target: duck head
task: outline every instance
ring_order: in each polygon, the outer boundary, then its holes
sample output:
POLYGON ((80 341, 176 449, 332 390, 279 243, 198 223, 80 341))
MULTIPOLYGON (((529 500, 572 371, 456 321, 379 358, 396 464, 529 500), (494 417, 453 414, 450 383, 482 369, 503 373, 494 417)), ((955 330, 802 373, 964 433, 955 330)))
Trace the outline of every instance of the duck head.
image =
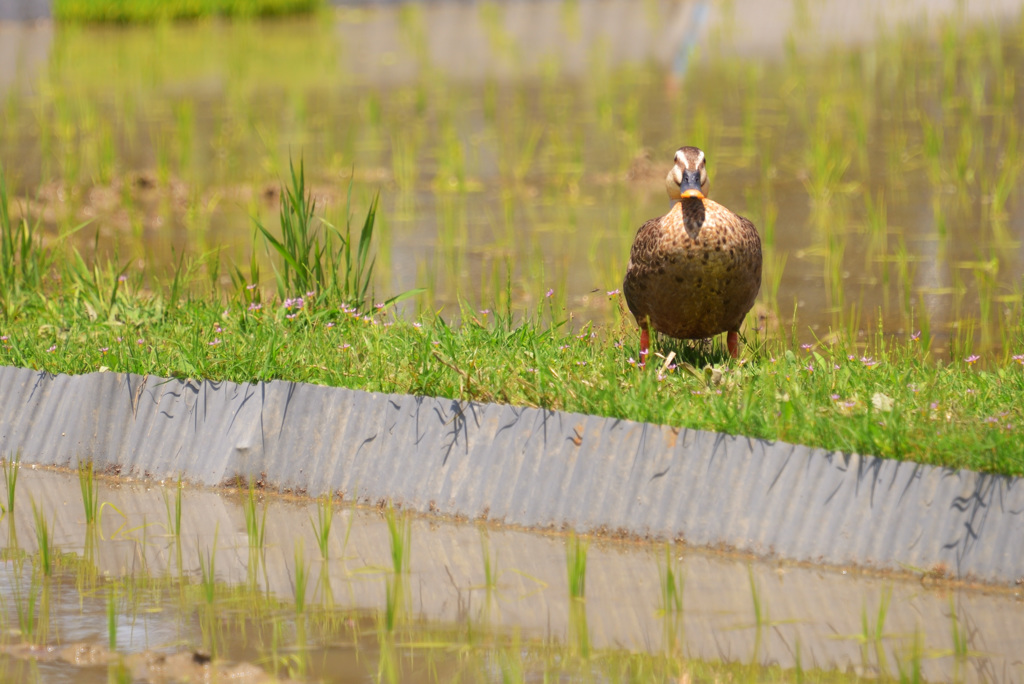
POLYGON ((675 154, 674 165, 666 177, 666 189, 670 198, 673 203, 686 198, 704 199, 707 195, 709 185, 704 152, 697 147, 687 146, 679 149, 675 154))

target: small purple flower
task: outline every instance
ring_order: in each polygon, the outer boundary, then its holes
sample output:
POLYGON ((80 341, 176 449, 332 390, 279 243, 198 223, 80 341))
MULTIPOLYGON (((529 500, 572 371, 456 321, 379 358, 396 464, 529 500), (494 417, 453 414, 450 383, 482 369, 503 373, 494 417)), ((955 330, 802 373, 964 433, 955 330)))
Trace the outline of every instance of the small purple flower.
POLYGON ((5 342, 9 340, 9 336, 7 335, 2 335, 4 336, 0 336, 0 341, 4 341, 5 342))
POLYGON ((999 423, 999 419, 993 416, 988 417, 983 421, 987 424, 997 424, 999 423))
POLYGON ((814 371, 814 367, 813 364, 809 363, 806 367, 806 370, 811 373, 815 372, 814 371))
POLYGON ((607 291, 607 296, 615 296, 621 294, 621 291, 618 289, 613 289, 615 290, 607 291))
POLYGON ((122 282, 127 282, 128 279, 126 274, 122 274, 118 277, 118 281, 124 283, 122 282))
POLYGON ((830 396, 831 400, 836 401, 837 401, 841 398, 839 394, 831 394, 830 396))
POLYGON ((344 343, 338 347, 341 350, 346 350, 350 348, 352 346, 348 343, 344 343))
POLYGON ((248 286, 247 284, 246 289, 250 291, 254 290, 257 286, 258 285, 254 283, 249 285, 248 286))
POLYGON ((629 357, 627 361, 628 364, 631 365, 636 365, 636 361, 633 357, 629 357))
POLYGON ((554 291, 553 289, 549 289, 546 293, 545 297, 549 298, 553 295, 554 291))
POLYGON ((336 324, 332 321, 331 321, 327 323, 326 327, 329 329, 334 327, 335 325, 336 324))
POLYGON ((806 350, 810 350, 812 347, 812 345, 808 343, 806 343, 801 345, 801 349, 806 350))
POLYGON ((937 410, 939 406, 939 402, 931 402, 930 407, 931 410, 937 410))
POLYGON ((216 338, 207 344, 210 346, 215 346, 221 344, 221 340, 218 338, 216 338))
POLYGON ((966 358, 966 362, 968 365, 972 365, 976 363, 980 358, 980 356, 975 354, 973 354, 966 358))
POLYGON ((298 312, 290 314, 286 314, 286 319, 290 320, 295 318, 299 315, 298 312))
POLYGON ((613 343, 613 347, 617 349, 622 348, 624 343, 620 340, 618 340, 613 343))
POLYGON ((109 350, 109 347, 103 347, 99 348, 100 353, 105 355, 109 350))
POLYGON ((142 338, 138 338, 137 340, 137 344, 139 345, 143 345, 145 342, 146 341, 142 338))
POLYGON ((305 293, 305 297, 307 298, 311 298, 315 296, 317 292, 313 291, 309 291, 305 293))
POLYGON ((586 366, 588 362, 584 361, 578 361, 577 360, 576 365, 581 366, 586 366))
POLYGON ((1019 364, 1024 365, 1024 354, 1018 354, 1020 355, 1016 355, 1012 356, 1012 360, 1017 361, 1019 364))
POLYGON ((412 324, 414 328, 420 329, 421 327, 422 329, 422 323, 421 323, 417 321, 412 324))
POLYGON ((910 338, 912 342, 913 341, 917 341, 920 340, 921 332, 922 331, 916 331, 918 332, 912 334, 910 338))
POLYGON ((56 348, 56 344, 55 344, 50 347, 47 350, 48 353, 51 353, 55 351, 57 347, 56 348))
POLYGON ((488 309, 483 309, 479 312, 484 316, 486 316, 490 314, 492 310, 488 309))
POLYGON ((376 303, 375 306, 375 308, 379 310, 384 309, 385 305, 384 303, 376 303))
POLYGON ((258 302, 251 302, 248 308, 249 311, 258 311, 262 309, 262 304, 258 302))

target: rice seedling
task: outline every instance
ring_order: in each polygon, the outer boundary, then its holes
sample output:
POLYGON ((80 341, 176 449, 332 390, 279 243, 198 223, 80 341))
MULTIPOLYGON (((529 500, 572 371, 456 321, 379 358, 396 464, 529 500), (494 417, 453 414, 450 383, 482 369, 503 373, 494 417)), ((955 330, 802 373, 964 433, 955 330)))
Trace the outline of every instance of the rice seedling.
POLYGON ((308 576, 308 570, 305 563, 304 550, 301 540, 297 539, 295 544, 294 559, 294 577, 293 582, 294 602, 295 612, 301 615, 305 610, 308 576))
MULTIPOLYGON (((883 631, 892 595, 892 586, 887 586, 881 593, 879 605, 873 624, 869 619, 866 608, 862 606, 862 613, 861 617, 862 627, 861 639, 862 659, 865 666, 869 664, 868 651, 869 647, 873 647, 875 654, 875 664, 880 672, 885 673, 889 671, 883 642, 883 631)), ((901 675, 902 679, 902 668, 900 668, 901 675)))
POLYGON ((574 597, 569 606, 569 640, 577 657, 584 659, 590 658, 591 652, 591 645, 589 637, 589 626, 587 620, 587 606, 582 596, 574 597))
POLYGON ((107 617, 108 639, 108 645, 111 651, 115 651, 117 647, 118 609, 117 603, 118 593, 114 586, 108 584, 107 591, 107 617))
POLYGON ((208 606, 213 606, 217 595, 215 563, 216 558, 217 534, 216 529, 212 546, 204 553, 201 549, 199 552, 200 576, 200 585, 201 595, 208 606))
POLYGON ((259 550, 263 549, 265 544, 266 518, 268 504, 265 500, 262 511, 262 515, 257 514, 257 498, 255 481, 249 480, 248 492, 243 504, 243 510, 247 535, 250 549, 259 550))
POLYGON ((405 597, 406 579, 402 574, 395 573, 385 579, 385 605, 383 626, 387 635, 393 633, 398 624, 401 615, 405 597))
POLYGON ((496 588, 497 580, 497 560, 496 555, 491 553, 489 537, 485 528, 481 526, 480 531, 481 550, 484 574, 484 585, 489 593, 496 588))
POLYGON ((950 612, 953 653, 958 670, 966 663, 969 651, 968 635, 967 631, 962 624, 957 612, 954 597, 951 593, 950 598, 950 612))
POLYGON ((684 580, 680 563, 674 559, 672 545, 666 543, 664 564, 659 567, 661 594, 661 609, 665 614, 681 613, 683 608, 683 590, 684 580))
POLYGON ((111 684, 129 684, 135 680, 130 669, 123 659, 120 658, 108 665, 108 682, 111 684))
POLYGON ((175 486, 175 490, 173 510, 165 487, 161 491, 164 501, 167 518, 167 528, 170 534, 180 540, 181 530, 182 496, 182 479, 179 473, 175 486))
POLYGON ((92 526, 96 521, 99 507, 98 494, 96 487, 93 462, 91 460, 86 462, 79 461, 77 471, 80 485, 85 516, 86 526, 92 526))
POLYGON ((569 593, 570 598, 577 600, 583 600, 585 596, 585 589, 588 542, 580 539, 574 532, 569 538, 566 547, 566 559, 569 593))
MULTIPOLYGON (((14 513, 15 498, 17 481, 20 465, 21 455, 20 451, 12 457, 0 460, 0 468, 2 468, 4 476, 4 489, 6 496, 6 505, 2 507, 5 513, 14 513)), ((9 528, 14 529, 13 523, 9 528)))
POLYGON ((332 499, 329 493, 325 493, 318 500, 317 510, 318 514, 317 520, 313 520, 310 516, 310 523, 313 529, 314 535, 323 561, 327 562, 329 554, 329 539, 331 526, 334 514, 332 499))
POLYGON ((396 513, 394 507, 389 503, 385 513, 389 532, 391 553, 394 574, 398 575, 408 573, 410 560, 409 556, 411 540, 411 517, 406 513, 396 513))
POLYGON ((763 635, 763 630, 768 621, 753 572, 753 566, 748 565, 748 574, 753 606, 755 637, 751 663, 758 662, 763 635))
POLYGON ((56 554, 52 544, 52 523, 48 523, 43 512, 33 503, 33 514, 35 522, 35 529, 38 551, 38 556, 43 574, 47 577, 51 576, 53 571, 56 558, 56 554))
POLYGON ((20 592, 20 584, 16 583, 13 599, 17 620, 18 630, 22 639, 28 643, 37 644, 45 644, 49 628, 49 606, 50 586, 45 578, 39 578, 36 573, 32 573, 27 592, 22 596, 20 592))

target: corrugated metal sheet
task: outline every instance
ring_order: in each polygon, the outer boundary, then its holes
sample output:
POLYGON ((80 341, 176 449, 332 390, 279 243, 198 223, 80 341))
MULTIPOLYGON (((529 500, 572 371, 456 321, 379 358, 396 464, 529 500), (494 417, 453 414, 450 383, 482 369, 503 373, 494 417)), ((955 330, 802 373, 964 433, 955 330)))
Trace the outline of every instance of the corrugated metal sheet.
POLYGON ((189 381, 107 373, 68 377, 9 367, 0 370, 0 453, 21 452, 24 461, 67 466, 82 458, 154 478, 183 474, 190 480, 213 486, 233 477, 265 476, 270 485, 311 494, 333 491, 366 503, 389 499, 417 511, 491 519, 531 527, 570 527, 582 531, 619 531, 807 561, 890 569, 943 567, 954 576, 1007 584, 1024 575, 1024 490, 1021 480, 698 431, 543 410, 410 396, 376 394, 285 382, 243 384, 189 381))

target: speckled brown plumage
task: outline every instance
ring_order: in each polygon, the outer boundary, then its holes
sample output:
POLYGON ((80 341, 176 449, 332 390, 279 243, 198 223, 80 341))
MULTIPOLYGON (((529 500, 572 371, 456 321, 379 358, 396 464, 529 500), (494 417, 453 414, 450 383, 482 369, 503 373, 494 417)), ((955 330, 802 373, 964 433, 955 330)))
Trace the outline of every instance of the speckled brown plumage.
POLYGON ((667 215, 648 221, 638 230, 632 248, 623 287, 627 305, 642 329, 650 328, 669 336, 682 339, 707 338, 723 332, 736 333, 752 307, 760 287, 762 262, 760 237, 751 222, 704 196, 708 185, 703 152, 693 147, 680 149, 676 156, 676 165, 667 177, 668 194, 675 200, 667 215))

